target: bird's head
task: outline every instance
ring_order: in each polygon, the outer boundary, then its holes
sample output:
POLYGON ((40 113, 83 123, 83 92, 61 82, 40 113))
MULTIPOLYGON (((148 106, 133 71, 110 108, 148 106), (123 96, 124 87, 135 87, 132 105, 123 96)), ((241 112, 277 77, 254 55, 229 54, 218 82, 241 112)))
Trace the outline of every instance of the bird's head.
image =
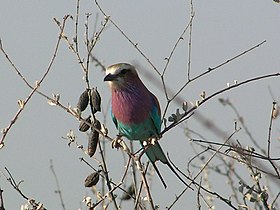
POLYGON ((125 87, 128 85, 129 85, 138 80, 139 80, 137 73, 134 66, 130 64, 126 63, 118 63, 108 67, 106 70, 106 75, 104 79, 104 81, 108 81, 109 85, 112 89, 117 89, 125 87))

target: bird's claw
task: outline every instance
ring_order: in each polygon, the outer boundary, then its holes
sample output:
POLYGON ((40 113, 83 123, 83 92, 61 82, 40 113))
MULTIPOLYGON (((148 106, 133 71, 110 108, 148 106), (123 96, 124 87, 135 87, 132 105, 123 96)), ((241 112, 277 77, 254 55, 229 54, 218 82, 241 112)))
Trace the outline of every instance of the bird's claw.
POLYGON ((156 137, 151 137, 148 140, 144 142, 144 144, 143 144, 145 147, 146 145, 155 145, 157 141, 157 138, 156 137), (145 145, 145 144, 147 144, 145 145))
POLYGON ((118 135, 114 140, 113 138, 112 144, 112 148, 118 148, 116 149, 122 148, 122 150, 128 154, 131 154, 130 150, 123 140, 121 135, 118 135))
POLYGON ((119 135, 114 139, 112 141, 112 145, 111 143, 113 149, 114 148, 118 149, 123 146, 121 144, 123 140, 122 139, 120 135, 119 135))

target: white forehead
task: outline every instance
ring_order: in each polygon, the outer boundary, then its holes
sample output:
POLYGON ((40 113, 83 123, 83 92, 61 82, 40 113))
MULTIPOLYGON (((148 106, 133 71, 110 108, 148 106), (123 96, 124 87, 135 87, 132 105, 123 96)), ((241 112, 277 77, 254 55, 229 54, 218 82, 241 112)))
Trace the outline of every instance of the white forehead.
POLYGON ((134 70, 134 66, 131 65, 127 63, 116 63, 118 64, 114 64, 106 68, 106 75, 111 74, 115 74, 115 75, 121 72, 122 70, 127 69, 134 70))

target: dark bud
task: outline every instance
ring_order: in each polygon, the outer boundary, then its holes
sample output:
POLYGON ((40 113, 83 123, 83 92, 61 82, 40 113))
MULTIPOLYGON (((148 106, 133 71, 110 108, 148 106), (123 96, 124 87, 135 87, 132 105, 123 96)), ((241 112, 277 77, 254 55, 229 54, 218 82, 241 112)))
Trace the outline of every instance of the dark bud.
POLYGON ((93 88, 90 90, 91 98, 91 104, 93 107, 93 112, 94 112, 93 114, 99 111, 101 111, 101 97, 98 91, 97 92, 97 88, 93 88))
POLYGON ((88 105, 89 101, 89 99, 88 90, 86 90, 80 95, 79 100, 77 104, 77 107, 81 112, 85 110, 88 105))
POLYGON ((127 190, 127 193, 124 193, 122 197, 121 196, 121 200, 128 200, 132 198, 134 195, 135 197, 135 189, 133 183, 132 186, 131 184, 127 190))
POLYGON ((87 123, 92 124, 91 123, 91 116, 88 117, 88 119, 87 117, 85 121, 87 122, 86 124, 84 121, 81 121, 80 125, 79 126, 79 131, 84 132, 85 132, 90 128, 90 124, 89 126, 87 123))
POLYGON ((98 183, 99 179, 99 172, 95 172, 93 173, 92 173, 88 176, 86 178, 84 184, 85 187, 90 187, 94 186, 98 183))
MULTIPOLYGON (((94 129, 92 129, 92 131, 90 133, 88 143, 88 155, 91 157, 95 154, 97 146, 99 139, 99 132, 94 129)), ((95 120, 94 125, 94 127, 100 130, 101 129, 101 125, 99 121, 97 120, 95 120)))

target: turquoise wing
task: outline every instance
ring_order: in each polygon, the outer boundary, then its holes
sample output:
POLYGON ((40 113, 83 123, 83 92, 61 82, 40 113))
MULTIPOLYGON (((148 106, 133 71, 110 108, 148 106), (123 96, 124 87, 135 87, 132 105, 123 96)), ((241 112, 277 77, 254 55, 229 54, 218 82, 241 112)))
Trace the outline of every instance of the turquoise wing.
POLYGON ((113 113, 111 109, 111 116, 112 120, 114 123, 117 129, 119 129, 118 126, 118 122, 113 113))
POLYGON ((156 130, 155 134, 159 135, 160 134, 161 126, 161 112, 160 108, 159 103, 156 97, 152 94, 151 97, 152 97, 153 107, 152 111, 150 115, 151 119, 152 119, 152 123, 154 124, 155 132, 156 130))

